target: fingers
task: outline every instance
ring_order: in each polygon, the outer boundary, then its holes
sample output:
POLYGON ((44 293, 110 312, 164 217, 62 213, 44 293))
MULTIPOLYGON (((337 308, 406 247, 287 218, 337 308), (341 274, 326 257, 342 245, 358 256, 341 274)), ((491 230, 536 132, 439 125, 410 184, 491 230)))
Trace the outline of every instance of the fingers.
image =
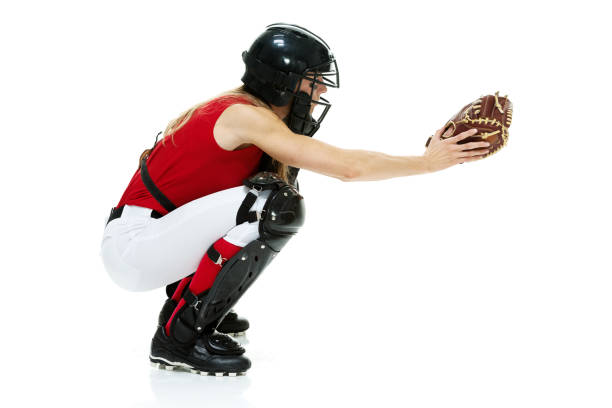
POLYGON ((456 135, 447 139, 445 139, 451 143, 456 143, 471 136, 474 136, 478 131, 478 130, 474 128, 463 132, 456 135))
POLYGON ((425 145, 426 147, 430 147, 429 146, 432 141, 436 141, 436 142, 441 140, 441 136, 444 129, 444 127, 442 127, 435 132, 433 136, 430 136, 425 145))
POLYGON ((461 164, 467 162, 478 161, 476 160, 481 160, 485 157, 481 156, 477 156, 477 157, 468 158, 460 159, 462 160, 458 163, 461 164))
POLYGON ((453 149, 455 150, 464 151, 473 149, 489 147, 491 143, 487 142, 483 141, 484 142, 472 142, 470 143, 453 145, 453 149))
POLYGON ((459 153, 458 158, 468 158, 476 156, 481 156, 485 155, 489 153, 489 149, 479 149, 477 150, 467 151, 463 151, 459 153))

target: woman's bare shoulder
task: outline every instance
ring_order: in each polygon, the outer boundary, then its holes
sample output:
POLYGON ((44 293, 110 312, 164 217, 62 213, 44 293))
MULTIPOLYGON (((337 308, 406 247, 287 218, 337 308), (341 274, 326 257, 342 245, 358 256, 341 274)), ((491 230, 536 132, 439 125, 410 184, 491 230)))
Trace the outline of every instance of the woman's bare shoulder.
POLYGON ((260 107, 247 104, 234 104, 226 109, 221 116, 231 120, 234 124, 238 125, 247 124, 251 126, 258 123, 252 123, 254 122, 261 122, 265 123, 270 122, 275 122, 281 120, 269 109, 264 107, 260 107))
POLYGON ((214 131, 216 139, 218 134, 223 138, 231 138, 236 143, 252 143, 257 140, 260 136, 268 134, 273 131, 281 130, 286 127, 276 114, 267 108, 244 104, 234 104, 226 109, 218 119, 214 131))
POLYGON ((247 144, 252 144, 260 134, 264 134, 272 129, 282 123, 278 117, 273 112, 266 108, 245 104, 234 104, 225 109, 216 122, 213 133, 218 145, 226 150, 234 150, 247 144))

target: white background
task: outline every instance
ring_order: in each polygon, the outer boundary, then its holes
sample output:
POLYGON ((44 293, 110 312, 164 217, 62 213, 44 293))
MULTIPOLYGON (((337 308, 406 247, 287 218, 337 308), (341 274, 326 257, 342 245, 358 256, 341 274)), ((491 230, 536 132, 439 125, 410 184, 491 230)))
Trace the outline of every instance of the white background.
POLYGON ((22 1, 0 5, 0 115, 2 134, 2 295, 3 406, 43 405, 120 407, 191 406, 270 407, 274 406, 547 407, 610 407, 612 374, 610 194, 610 15, 600 2, 440 2, 104 1, 22 1), (240 84, 243 67, 240 55, 269 23, 295 22, 322 36, 334 50, 340 68, 341 88, 327 93, 334 105, 316 138, 340 147, 374 150, 396 155, 421 155, 427 138, 466 102, 497 90, 510 96, 515 108, 508 146, 492 157, 432 174, 375 182, 346 183, 305 171, 299 174, 308 212, 306 225, 236 307, 251 323, 246 349, 254 367, 242 378, 208 378, 153 370, 147 365, 148 347, 164 297, 164 290, 129 294, 109 281, 98 254, 105 216, 120 197, 137 166, 138 157, 168 121, 192 105, 240 84))

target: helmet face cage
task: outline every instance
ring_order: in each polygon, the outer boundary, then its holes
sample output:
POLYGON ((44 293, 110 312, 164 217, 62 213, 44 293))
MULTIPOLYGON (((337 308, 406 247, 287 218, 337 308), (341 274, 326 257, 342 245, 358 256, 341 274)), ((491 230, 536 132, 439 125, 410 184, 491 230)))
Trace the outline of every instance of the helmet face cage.
POLYGON ((321 96, 318 100, 313 100, 316 84, 321 84, 333 88, 339 88, 339 73, 335 59, 329 61, 314 67, 309 67, 300 77, 297 87, 297 91, 290 90, 290 93, 300 100, 294 102, 289 114, 291 122, 299 126, 292 126, 292 130, 297 133, 309 136, 313 136, 319 128, 322 122, 332 105, 329 101, 321 96), (311 81, 310 92, 306 93, 300 91, 301 85, 303 81, 311 81), (299 110, 296 106, 298 104, 303 106, 314 107, 306 113, 299 110))

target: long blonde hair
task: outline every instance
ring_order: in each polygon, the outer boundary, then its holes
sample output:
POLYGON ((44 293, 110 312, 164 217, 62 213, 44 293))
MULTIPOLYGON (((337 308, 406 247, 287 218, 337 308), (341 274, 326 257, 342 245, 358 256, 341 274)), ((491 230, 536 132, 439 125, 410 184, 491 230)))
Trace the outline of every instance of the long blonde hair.
MULTIPOLYGON (((256 106, 263 107, 271 110, 270 106, 263 101, 246 91, 244 85, 225 92, 203 102, 196 104, 168 123, 163 133, 161 143, 165 146, 166 139, 169 135, 174 145, 174 134, 188 122, 196 110, 204 106, 214 99, 221 98, 229 98, 238 96, 243 97, 253 102, 256 106)), ((272 161, 272 167, 277 174, 284 180, 288 182, 288 166, 274 159, 272 161)), ((139 161, 139 166, 143 158, 149 155, 152 149, 146 149, 141 155, 139 161)))

